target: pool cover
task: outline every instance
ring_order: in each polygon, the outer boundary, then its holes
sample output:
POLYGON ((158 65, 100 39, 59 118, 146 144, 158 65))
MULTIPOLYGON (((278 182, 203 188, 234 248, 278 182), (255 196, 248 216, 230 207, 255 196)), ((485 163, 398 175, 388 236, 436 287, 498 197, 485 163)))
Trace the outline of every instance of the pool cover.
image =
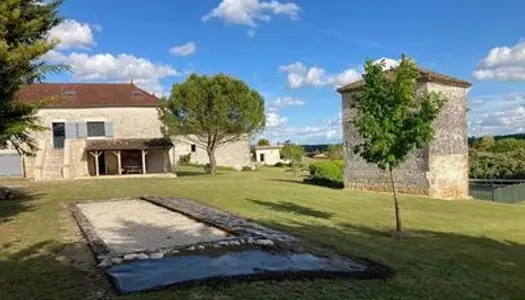
POLYGON ((372 278, 381 277, 380 271, 366 264, 341 258, 329 258, 321 257, 308 253, 278 252, 270 252, 257 249, 238 252, 229 252, 217 256, 197 255, 170 257, 158 260, 140 260, 111 267, 106 270, 116 289, 120 293, 126 293, 153 290, 176 285, 192 285, 205 282, 218 282, 227 280, 247 278, 254 279, 301 277, 347 277, 372 278))

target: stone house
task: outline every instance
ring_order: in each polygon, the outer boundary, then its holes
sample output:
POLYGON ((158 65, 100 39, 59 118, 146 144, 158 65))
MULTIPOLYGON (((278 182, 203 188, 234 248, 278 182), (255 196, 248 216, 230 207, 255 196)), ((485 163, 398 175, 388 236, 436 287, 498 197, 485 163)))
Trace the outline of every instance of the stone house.
POLYGON ((279 162, 284 163, 285 161, 281 159, 281 155, 280 152, 283 146, 284 145, 276 145, 272 146, 256 146, 255 149, 256 162, 265 165, 272 166, 279 162))
POLYGON ((175 162, 174 149, 187 147, 184 143, 177 145, 177 139, 172 140, 164 138, 161 130, 162 124, 158 117, 158 107, 161 101, 156 97, 131 84, 46 84, 27 86, 19 94, 20 101, 30 102, 50 98, 50 103, 36 113, 40 123, 50 130, 32 133, 39 149, 35 156, 20 156, 17 152, 7 149, 0 150, 0 176, 20 176, 36 180, 50 180, 71 179, 105 175, 150 174, 168 173, 175 162))
MULTIPOLYGON (((440 92, 446 101, 435 123, 435 135, 433 140, 426 148, 412 153, 405 163, 395 170, 399 192, 425 195, 442 198, 468 198, 468 166, 467 95, 471 84, 466 81, 427 70, 419 69, 417 93, 440 92)), ((363 85, 363 80, 340 87, 338 91, 342 96, 342 115, 345 165, 345 187, 353 189, 361 189, 377 191, 391 191, 388 173, 380 170, 375 165, 367 164, 358 154, 354 154, 352 149, 359 141, 360 137, 352 121, 356 114, 355 109, 351 108, 351 103, 363 85)))

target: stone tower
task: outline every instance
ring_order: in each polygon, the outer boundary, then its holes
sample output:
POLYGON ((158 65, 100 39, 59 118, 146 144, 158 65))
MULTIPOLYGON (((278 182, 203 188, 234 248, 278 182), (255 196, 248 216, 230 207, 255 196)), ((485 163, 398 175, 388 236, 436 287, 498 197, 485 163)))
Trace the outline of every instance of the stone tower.
MULTIPOLYGON (((417 93, 439 92, 446 101, 435 123, 435 134, 434 138, 425 149, 413 152, 408 158, 405 163, 395 170, 395 174, 399 191, 403 193, 425 195, 442 198, 468 198, 468 143, 467 120, 467 94, 471 85, 469 82, 427 70, 419 69, 417 93)), ((355 94, 360 90, 364 83, 362 80, 342 87, 337 91, 342 95, 342 108, 343 138, 345 153, 345 187, 352 189, 360 189, 378 191, 391 191, 391 187, 388 174, 375 166, 367 163, 358 155, 354 154, 353 147, 359 140, 359 135, 351 120, 355 117, 356 111, 350 107, 355 98, 355 94)))

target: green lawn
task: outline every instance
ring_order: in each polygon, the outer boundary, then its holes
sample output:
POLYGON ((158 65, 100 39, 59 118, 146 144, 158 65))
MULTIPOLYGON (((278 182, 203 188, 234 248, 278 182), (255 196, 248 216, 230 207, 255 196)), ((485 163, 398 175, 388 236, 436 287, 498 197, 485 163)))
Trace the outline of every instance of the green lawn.
MULTIPOLYGON (((389 233, 394 223, 390 195, 347 191, 304 185, 293 174, 282 169, 266 169, 254 172, 227 172, 215 177, 200 175, 198 171, 185 169, 182 177, 175 179, 140 179, 94 180, 47 183, 25 183, 28 194, 25 200, 0 202, 0 300, 27 299, 83 299, 87 298, 152 299, 402 299, 525 299, 525 206, 490 203, 485 201, 446 201, 404 196, 401 201, 403 224, 410 232, 410 237, 402 240, 393 240, 389 233), (240 283, 216 288, 198 287, 181 291, 171 290, 118 297, 108 292, 107 282, 93 268, 90 256, 65 206, 70 201, 82 199, 99 199, 141 195, 185 197, 241 215, 265 225, 292 233, 308 241, 319 244, 343 254, 363 256, 388 264, 395 269, 395 276, 387 280, 328 280, 240 283)), ((18 182, 12 180, 2 182, 10 186, 18 182)))

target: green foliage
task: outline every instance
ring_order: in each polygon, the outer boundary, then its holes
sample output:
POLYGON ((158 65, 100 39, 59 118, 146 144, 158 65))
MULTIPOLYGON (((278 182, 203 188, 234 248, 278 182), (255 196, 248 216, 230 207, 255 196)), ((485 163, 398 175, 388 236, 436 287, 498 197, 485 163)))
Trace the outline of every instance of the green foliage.
POLYGON ((496 153, 492 152, 475 151, 469 155, 469 177, 479 179, 525 179, 525 148, 519 148, 512 151, 496 153))
POLYGON ((191 162, 191 153, 189 153, 185 155, 181 155, 179 158, 179 164, 184 165, 189 165, 191 162))
POLYGON ((269 146, 270 144, 269 140, 265 138, 262 138, 258 140, 257 145, 258 146, 269 146))
POLYGON ((176 135, 188 135, 189 140, 206 149, 211 163, 209 172, 214 173, 216 169, 215 152, 216 148, 254 134, 262 130, 265 125, 264 100, 258 92, 252 89, 241 80, 222 74, 211 76, 193 74, 182 83, 174 84, 169 98, 159 112, 160 118, 164 124, 164 134, 169 136, 176 135))
POLYGON ((373 63, 370 59, 365 63, 364 85, 355 98, 351 105, 356 109, 357 116, 353 122, 358 131, 361 138, 361 143, 357 144, 353 150, 369 163, 373 163, 383 170, 388 169, 392 186, 396 220, 396 235, 402 230, 401 222, 393 169, 403 162, 412 150, 422 148, 432 140, 434 133, 433 122, 437 118, 444 103, 439 94, 433 92, 416 95, 418 72, 416 63, 403 54, 402 59, 398 67, 387 72, 383 71, 384 63, 373 63))
POLYGON ((382 64, 375 64, 369 60, 365 63, 364 87, 355 100, 353 104, 357 111, 357 116, 354 123, 363 141, 355 147, 354 151, 362 156, 367 162, 376 164, 380 169, 394 168, 404 161, 412 150, 424 147, 432 139, 434 134, 433 121, 437 118, 443 103, 439 94, 432 92, 416 97, 416 90, 418 71, 415 63, 403 54, 399 67, 391 71, 392 77, 388 76, 382 69, 382 64))
POLYGON ((488 136, 484 136, 478 140, 474 143, 474 149, 482 151, 488 151, 493 147, 495 142, 493 137, 486 135, 488 136))
POLYGON ((30 135, 30 131, 40 131, 46 129, 37 123, 36 110, 46 104, 44 101, 30 104, 24 104, 17 101, 17 95, 23 86, 43 80, 46 74, 60 72, 68 67, 48 65, 38 59, 43 55, 54 48, 57 42, 47 40, 47 36, 50 29, 60 23, 61 19, 57 11, 62 1, 57 1, 46 5, 42 5, 33 0, 2 0, 0 4, 0 147, 11 145, 21 153, 32 154, 37 150, 35 142, 30 135))
POLYGON ((283 146, 283 147, 280 152, 282 158, 292 161, 290 162, 293 164, 297 162, 300 162, 305 154, 303 147, 300 146, 292 143, 288 143, 283 146))
POLYGON ((344 165, 343 161, 338 160, 319 162, 314 163, 309 166, 309 178, 304 181, 315 184, 324 186, 342 188, 344 184, 343 185, 344 175, 344 165))
POLYGON ((327 152, 328 158, 332 160, 342 160, 343 158, 343 150, 344 152, 343 145, 341 144, 334 144, 332 145, 328 145, 327 152))

